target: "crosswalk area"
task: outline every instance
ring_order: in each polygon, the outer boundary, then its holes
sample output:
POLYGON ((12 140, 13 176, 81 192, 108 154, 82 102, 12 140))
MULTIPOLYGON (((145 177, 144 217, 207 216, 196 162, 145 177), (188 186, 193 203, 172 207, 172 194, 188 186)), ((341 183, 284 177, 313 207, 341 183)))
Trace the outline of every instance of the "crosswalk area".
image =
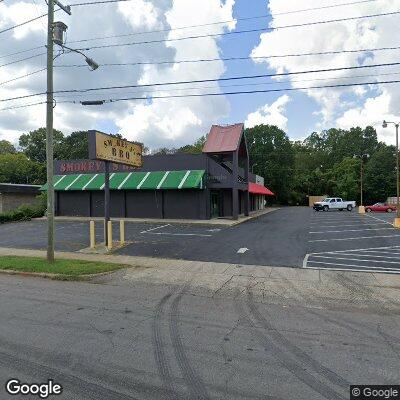
POLYGON ((308 235, 308 251, 303 261, 303 268, 369 272, 379 272, 400 274, 400 229, 394 228, 392 224, 394 217, 388 214, 360 215, 356 213, 335 212, 311 214, 308 235))

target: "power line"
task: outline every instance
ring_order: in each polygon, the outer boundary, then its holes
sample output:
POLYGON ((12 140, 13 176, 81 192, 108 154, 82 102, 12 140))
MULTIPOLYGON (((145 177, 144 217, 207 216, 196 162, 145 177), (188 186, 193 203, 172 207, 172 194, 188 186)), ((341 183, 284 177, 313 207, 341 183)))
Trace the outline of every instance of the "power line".
MULTIPOLYGON (((84 93, 92 91, 107 90, 116 89, 135 88, 146 87, 165 86, 187 84, 213 82, 219 82, 235 80, 250 79, 254 79, 270 77, 288 76, 314 73, 338 71, 353 70, 367 68, 394 66, 400 65, 400 62, 396 62, 392 63, 375 64, 356 66, 335 68, 311 70, 286 72, 280 73, 256 75, 231 77, 196 80, 184 81, 178 81, 159 83, 116 86, 93 88, 60 90, 52 92, 56 94, 61 93, 84 93)), ((0 99, 0 102, 8 101, 25 98, 43 95, 47 92, 42 92, 12 98, 0 99)))
MULTIPOLYGON (((191 28, 208 26, 221 24, 225 24, 230 22, 250 20, 266 18, 278 15, 281 15, 299 13, 309 11, 333 8, 352 5, 366 3, 374 2, 379 0, 361 0, 347 3, 343 3, 335 4, 327 6, 310 8, 279 13, 256 16, 249 17, 237 18, 230 20, 216 22, 212 23, 188 26, 175 28, 140 32, 129 34, 116 35, 110 36, 116 38, 119 37, 123 37, 135 35, 140 35, 150 33, 156 33, 167 32, 191 28)), ((36 47, 24 50, 18 52, 10 53, 6 55, 0 55, 0 58, 2 58, 27 52, 42 48, 45 45, 36 47)), ((105 37, 97 37, 93 38, 74 41, 68 43, 75 43, 94 40, 106 39, 111 37, 107 36, 105 37)), ((79 3, 70 5, 73 6, 84 5, 84 3, 79 3)), ((48 14, 46 13, 37 18, 45 17, 48 14)), ((23 25, 32 21, 32 20, 24 21, 23 25)), ((12 29, 17 26, 7 28, 12 29)), ((94 2, 89 4, 96 4, 94 2)), ((116 3, 116 0, 112 1, 116 3)))
MULTIPOLYGON (((216 93, 195 94, 183 95, 161 96, 152 96, 151 99, 176 98, 199 97, 219 96, 226 95, 249 94, 270 93, 274 92, 293 91, 329 88, 334 88, 358 86, 382 84, 387 84, 400 83, 400 80, 392 80, 390 81, 383 81, 369 82, 345 84, 333 85, 327 85, 306 87, 294 88, 288 88, 265 90, 243 91, 232 92, 216 93)), ((147 100, 147 97, 132 97, 128 98, 111 99, 97 100, 98 104, 111 103, 120 101, 137 100, 147 100)), ((15 106, 0 109, 2 111, 33 106, 42 104, 46 104, 46 102, 40 102, 23 105, 15 106)), ((64 100, 56 102, 59 104, 70 104, 85 103, 81 101, 71 100, 64 100)), ((348 79, 358 77, 355 76, 346 78, 348 79)), ((399 71, 398 73, 393 73, 393 75, 399 75, 399 71)), ((392 75, 390 74, 378 74, 381 75, 392 75)), ((365 75, 360 77, 365 77, 370 75, 365 75)), ((333 79, 342 79, 340 78, 330 78, 333 79)), ((377 74, 372 76, 378 76, 377 74)), ((240 84, 235 86, 241 86, 240 84)))
POLYGON ((292 14, 324 9, 353 5, 378 1, 379 0, 361 0, 347 3, 342 3, 319 7, 310 8, 278 13, 272 14, 271 13, 255 16, 245 17, 241 17, 233 19, 202 24, 198 24, 189 26, 185 26, 174 28, 168 28, 156 30, 137 32, 127 34, 123 34, 108 36, 97 37, 86 39, 69 42, 71 43, 75 43, 87 41, 96 40, 106 39, 111 37, 115 38, 147 34, 156 33, 161 33, 174 31, 200 27, 204 27, 225 24, 234 22, 239 21, 245 21, 261 19, 269 18, 275 16, 292 14))
MULTIPOLYGON (((341 54, 348 53, 369 52, 391 50, 396 50, 400 49, 400 46, 393 47, 386 47, 365 49, 329 51, 291 54, 260 56, 233 57, 190 60, 163 61, 153 62, 143 62, 121 63, 109 63, 101 64, 102 67, 117 66, 130 66, 153 65, 173 64, 190 63, 200 63, 204 62, 225 61, 247 60, 254 59, 282 58, 299 57, 307 56, 326 55, 341 54)), ((70 65, 55 65, 55 67, 60 68, 83 67, 87 67, 87 64, 72 64, 70 65)))
POLYGON ((131 0, 102 0, 100 1, 86 2, 82 3, 78 3, 70 4, 71 7, 89 5, 93 5, 109 3, 123 2, 128 1, 133 1, 131 0))
MULTIPOLYGON (((306 79, 294 80, 290 80, 275 82, 271 82, 251 83, 241 84, 219 85, 220 88, 243 87, 265 86, 274 85, 281 85, 285 84, 305 82, 324 81, 341 80, 359 78, 375 77, 380 76, 385 76, 400 75, 400 72, 393 72, 389 73, 371 74, 355 75, 340 77, 318 78, 306 79)), ((182 88, 172 89, 146 90, 127 92, 124 94, 151 93, 166 92, 170 92, 174 91, 179 92, 195 90, 212 89, 216 86, 196 86, 198 87, 182 88)), ((57 96, 57 98, 64 98, 69 96, 84 97, 91 94, 75 94, 69 93, 67 94, 62 94, 57 96)), ((118 94, 122 92, 111 92, 111 94, 118 94)), ((92 95, 98 95, 93 93, 92 95)))
POLYGON ((0 34, 14 29, 32 22, 44 17, 48 14, 46 13, 44 14, 42 14, 36 17, 23 22, 7 28, 2 30, 0 30, 0 34))
POLYGON ((24 108, 33 106, 37 105, 46 104, 46 102, 36 102, 38 103, 23 104, 25 105, 13 106, 9 107, 0 109, 0 111, 13 110, 13 109, 24 108))
MULTIPOLYGON (((156 96, 152 96, 151 99, 159 99, 182 98, 200 97, 223 96, 245 94, 250 94, 271 93, 292 91, 307 90, 329 88, 337 88, 348 87, 361 86, 383 84, 389 84, 400 83, 400 80, 393 80, 389 81, 380 81, 370 82, 356 83, 346 84, 326 85, 305 87, 293 88, 283 88, 279 89, 259 90, 246 91, 228 92, 219 92, 199 94, 178 95, 156 96)), ((128 98, 106 99, 91 100, 91 102, 95 101, 99 103, 110 103, 122 101, 141 100, 147 100, 147 97, 130 97, 128 98)), ((80 104, 85 103, 84 101, 80 102, 70 100, 61 102, 62 103, 69 103, 73 104, 80 103, 80 104)))
POLYGON ((359 66, 346 67, 323 69, 300 71, 296 71, 279 73, 267 74, 244 76, 220 78, 206 79, 198 80, 180 81, 166 82, 162 83, 144 84, 129 85, 82 89, 60 90, 53 93, 74 93, 94 91, 102 90, 119 89, 129 88, 148 87, 163 86, 198 83, 213 82, 219 82, 235 80, 249 79, 253 79, 271 77, 287 76, 304 74, 326 72, 350 70, 378 67, 400 65, 400 62, 394 62, 396 63, 374 64, 359 66))
POLYGON ((31 56, 21 59, 13 61, 0 65, 0 67, 2 67, 17 63, 31 59, 47 54, 45 52, 43 53, 41 53, 31 56))
POLYGON ((0 85, 3 85, 20 79, 36 74, 46 70, 48 68, 42 68, 42 69, 34 71, 31 72, 14 78, 10 79, 6 81, 0 82, 0 85))
MULTIPOLYGON (((318 25, 339 22, 343 22, 362 19, 369 19, 378 17, 398 15, 400 11, 396 11, 392 12, 382 13, 355 17, 348 17, 344 18, 327 20, 312 22, 280 26, 276 27, 271 27, 225 32, 211 34, 195 35, 184 37, 168 39, 150 40, 138 42, 118 43, 92 46, 90 47, 80 48, 77 50, 85 50, 87 51, 95 49, 104 48, 119 47, 136 45, 161 43, 197 39, 211 37, 216 37, 241 34, 248 33, 265 32, 284 29, 318 25)), ((91 41, 96 39, 82 39, 78 41, 71 41, 68 43, 75 43, 91 41)), ((101 39, 106 39, 118 37, 119 36, 114 35, 104 37, 101 39)), ((130 37, 133 34, 129 34, 130 37)))
POLYGON ((15 55, 17 55, 31 51, 44 48, 45 46, 43 45, 32 48, 23 50, 16 52, 11 53, 4 55, 0 55, 0 59, 3 58, 15 55))

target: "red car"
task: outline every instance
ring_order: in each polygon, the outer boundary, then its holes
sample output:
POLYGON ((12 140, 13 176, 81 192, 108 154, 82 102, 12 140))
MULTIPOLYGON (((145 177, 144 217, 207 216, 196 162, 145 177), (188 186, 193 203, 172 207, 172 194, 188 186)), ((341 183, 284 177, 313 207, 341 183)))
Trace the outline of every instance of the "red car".
POLYGON ((396 206, 392 205, 389 205, 385 203, 375 203, 374 205, 370 206, 366 206, 365 209, 366 212, 395 212, 396 210, 396 206))

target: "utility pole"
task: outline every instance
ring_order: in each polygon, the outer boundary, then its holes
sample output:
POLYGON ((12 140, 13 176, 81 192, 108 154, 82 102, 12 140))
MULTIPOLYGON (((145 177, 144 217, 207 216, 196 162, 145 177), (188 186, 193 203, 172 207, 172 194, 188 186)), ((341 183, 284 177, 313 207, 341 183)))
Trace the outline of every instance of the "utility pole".
POLYGON ((96 69, 100 66, 93 60, 80 51, 64 46, 64 33, 68 27, 62 22, 58 22, 54 23, 54 3, 61 9, 69 15, 71 15, 71 10, 70 6, 65 6, 57 0, 48 0, 48 19, 47 42, 47 92, 46 108, 46 154, 47 176, 47 221, 48 227, 47 232, 48 236, 47 249, 47 261, 54 264, 54 216, 55 212, 54 201, 54 166, 53 162, 54 158, 53 149, 53 110, 54 106, 53 91, 53 66, 54 58, 53 44, 55 43, 62 47, 66 48, 70 51, 78 53, 84 56, 87 63, 92 71, 96 69))
POLYGON ((399 157, 399 123, 391 122, 384 120, 382 126, 383 128, 387 128, 389 124, 393 124, 395 126, 396 130, 396 193, 397 200, 396 203, 396 209, 397 207, 396 213, 396 217, 393 226, 396 228, 400 228, 400 174, 399 167, 400 162, 399 157))
POLYGON ((54 184, 53 179, 54 175, 53 156, 53 34, 54 12, 54 5, 53 0, 48 0, 48 21, 47 44, 47 100, 46 105, 47 109, 46 116, 46 153, 47 175, 47 182, 48 186, 47 191, 47 222, 48 226, 47 233, 48 237, 47 250, 47 261, 50 263, 54 263, 54 184))

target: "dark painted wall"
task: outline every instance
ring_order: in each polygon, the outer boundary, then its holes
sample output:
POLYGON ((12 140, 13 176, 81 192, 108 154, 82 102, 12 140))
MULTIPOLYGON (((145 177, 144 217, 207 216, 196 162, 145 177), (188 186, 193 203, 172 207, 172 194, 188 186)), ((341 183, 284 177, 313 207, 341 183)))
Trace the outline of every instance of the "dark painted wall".
POLYGON ((130 218, 163 218, 163 211, 162 213, 163 205, 163 191, 148 190, 150 191, 126 191, 126 216, 130 218))
MULTIPOLYGON (((125 191, 110 191, 111 205, 111 217, 143 218, 198 219, 208 219, 207 206, 207 190, 144 190, 140 191, 130 190, 125 191)), ((60 216, 79 216, 104 217, 104 193, 99 191, 84 192, 80 191, 62 191, 56 193, 57 203, 56 214, 60 216)))
POLYGON ((72 191, 70 192, 62 192, 62 194, 57 193, 57 215, 64 216, 90 216, 90 192, 72 191))

